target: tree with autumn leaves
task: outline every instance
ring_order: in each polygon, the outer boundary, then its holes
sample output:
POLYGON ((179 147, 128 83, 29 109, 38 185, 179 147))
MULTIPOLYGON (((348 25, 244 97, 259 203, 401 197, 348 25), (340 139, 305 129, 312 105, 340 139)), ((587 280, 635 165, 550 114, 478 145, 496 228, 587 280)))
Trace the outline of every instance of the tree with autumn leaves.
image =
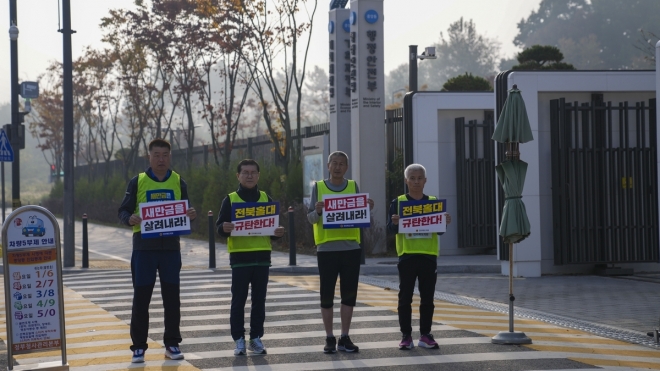
MULTIPOLYGON (((146 145, 154 137, 169 137, 173 131, 182 132, 188 148, 196 144, 196 129, 205 124, 211 134, 209 143, 217 166, 228 168, 234 142, 240 132, 263 122, 275 146, 278 163, 286 173, 290 160, 298 158, 299 150, 292 147, 292 129, 300 129, 304 115, 303 102, 307 53, 318 0, 137 0, 134 10, 114 9, 101 21, 104 49, 86 48, 83 56, 74 62, 74 92, 76 164, 92 164, 117 158, 122 160, 125 178, 135 171, 135 160, 146 153, 146 145)), ((33 134, 39 138, 42 149, 49 151, 52 163, 61 157, 61 104, 57 100, 61 95, 61 65, 55 62, 40 79, 42 94, 33 106, 35 111, 30 128, 33 134)), ((191 163, 193 155, 190 151, 186 162, 191 163)))

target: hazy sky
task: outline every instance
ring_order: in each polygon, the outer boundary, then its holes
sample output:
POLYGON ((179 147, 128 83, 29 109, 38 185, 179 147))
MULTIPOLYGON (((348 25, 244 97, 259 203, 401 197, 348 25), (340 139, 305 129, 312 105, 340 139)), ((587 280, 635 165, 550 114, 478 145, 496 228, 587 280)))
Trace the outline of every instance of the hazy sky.
MULTIPOLYGON (((511 57, 519 50, 511 43, 518 31, 516 24, 523 18, 527 18, 533 10, 537 10, 540 0, 402 0, 384 0, 385 68, 386 73, 407 61, 408 45, 417 44, 420 51, 438 41, 440 32, 446 33, 447 27, 462 16, 467 20, 473 19, 479 33, 500 42, 504 56, 511 57)), ((19 57, 19 81, 34 80, 43 73, 51 60, 62 61, 62 34, 58 32, 58 0, 18 0, 18 26, 20 33, 18 41, 19 57)), ((71 0, 72 18, 72 28, 78 32, 72 35, 74 60, 81 55, 85 46, 102 47, 99 25, 101 19, 112 8, 133 8, 133 0, 71 0)), ((320 65, 327 70, 328 40, 327 32, 329 0, 320 0, 315 17, 308 66, 320 65)), ((10 56, 8 32, 0 38, 0 85, 7 88, 0 90, 0 103, 9 102, 10 56)), ((10 27, 8 1, 0 7, 0 18, 5 20, 5 31, 10 27)))

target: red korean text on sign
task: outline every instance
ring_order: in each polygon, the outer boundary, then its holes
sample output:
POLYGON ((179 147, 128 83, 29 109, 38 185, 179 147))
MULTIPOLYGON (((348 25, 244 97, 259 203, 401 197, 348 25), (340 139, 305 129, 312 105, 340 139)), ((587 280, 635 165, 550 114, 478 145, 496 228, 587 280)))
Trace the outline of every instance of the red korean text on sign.
POLYGON ((364 208, 367 204, 367 199, 366 195, 353 195, 345 197, 338 197, 325 200, 325 205, 324 203, 325 210, 329 212, 332 211, 348 210, 358 208, 364 208))
POLYGON ((415 227, 419 227, 432 225, 441 224, 442 222, 442 215, 430 215, 426 216, 414 217, 402 219, 402 224, 404 228, 415 227))
POLYGON ((142 208, 142 219, 146 220, 171 216, 179 216, 186 215, 187 211, 186 205, 186 201, 179 201, 181 202, 168 203, 166 204, 154 203, 154 205, 149 205, 142 208))

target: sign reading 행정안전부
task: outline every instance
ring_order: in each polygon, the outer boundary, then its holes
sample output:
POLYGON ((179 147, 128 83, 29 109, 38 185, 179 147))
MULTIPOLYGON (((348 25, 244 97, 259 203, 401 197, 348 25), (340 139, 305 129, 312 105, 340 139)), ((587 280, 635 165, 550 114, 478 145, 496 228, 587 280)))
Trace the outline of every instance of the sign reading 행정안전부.
POLYGON ((188 204, 188 200, 177 200, 173 201, 152 202, 140 203, 140 215, 142 219, 141 226, 141 234, 143 238, 150 238, 191 234, 190 218, 187 216, 188 204))
POLYGON ((277 227, 279 226, 279 202, 237 202, 232 204, 232 209, 231 222, 235 225, 231 233, 232 237, 245 236, 273 236, 277 227))
POLYGON ((323 195, 323 200, 324 206, 322 216, 322 220, 323 228, 361 228, 370 226, 370 213, 368 201, 368 193, 358 193, 360 194, 342 195, 323 195))
POLYGON ((443 199, 439 200, 423 200, 403 201, 399 202, 399 233, 411 233, 415 234, 422 233, 434 233, 446 231, 446 220, 445 216, 446 208, 446 200, 443 199))

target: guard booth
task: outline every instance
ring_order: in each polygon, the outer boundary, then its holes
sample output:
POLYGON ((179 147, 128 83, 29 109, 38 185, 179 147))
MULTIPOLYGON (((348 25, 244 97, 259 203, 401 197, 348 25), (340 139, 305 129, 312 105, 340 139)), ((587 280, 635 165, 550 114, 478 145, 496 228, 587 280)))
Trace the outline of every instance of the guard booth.
POLYGON ((24 206, 13 211, 5 221, 2 230, 2 249, 4 268, 5 311, 6 318, 8 370, 67 370, 65 327, 61 263, 60 228, 54 216, 45 208, 38 206, 24 206), (60 350, 61 360, 57 361, 15 366, 13 364, 13 355, 50 351, 60 350))

